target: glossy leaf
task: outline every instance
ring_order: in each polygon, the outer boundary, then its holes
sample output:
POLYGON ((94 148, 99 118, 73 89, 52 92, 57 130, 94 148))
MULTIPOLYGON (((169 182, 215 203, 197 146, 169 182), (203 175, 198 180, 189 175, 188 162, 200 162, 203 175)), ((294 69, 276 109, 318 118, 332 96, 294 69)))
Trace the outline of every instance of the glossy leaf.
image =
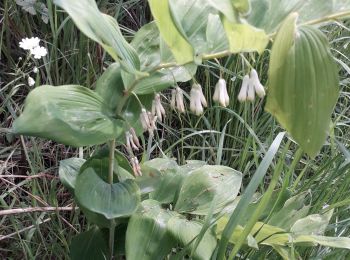
POLYGON ((80 158, 68 158, 70 159, 61 160, 59 164, 59 176, 60 180, 64 186, 72 192, 74 192, 76 179, 79 173, 81 166, 84 164, 85 160, 80 158))
POLYGON ((178 199, 175 206, 175 210, 181 213, 186 213, 202 215, 206 215, 209 211, 212 202, 215 197, 217 202, 214 209, 214 213, 216 213, 223 209, 228 203, 233 201, 238 194, 241 184, 242 178, 241 173, 228 167, 220 166, 213 166, 205 165, 194 171, 184 179, 183 184, 180 190, 178 199))
MULTIPOLYGON (((188 247, 190 253, 191 252, 195 243, 195 240, 199 234, 203 226, 203 224, 199 222, 194 220, 190 221, 184 218, 176 216, 172 216, 169 220, 167 224, 167 228, 174 238, 179 242, 182 247, 188 247)), ((210 229, 204 234, 198 246, 192 255, 193 259, 203 260, 210 259, 216 247, 217 242, 215 237, 210 229)))
POLYGON ((122 64, 124 68, 131 72, 137 72, 140 68, 140 62, 137 54, 133 48, 127 43, 123 36, 117 23, 114 18, 104 14, 99 11, 97 6, 95 0, 82 0, 78 1, 60 0, 55 0, 54 3, 67 11, 70 16, 80 30, 90 38, 103 46, 106 50, 115 60, 119 60, 122 64))
POLYGON ((254 26, 264 29, 268 33, 276 32, 283 21, 287 16, 293 12, 298 12, 300 15, 299 23, 303 23, 321 19, 328 16, 347 13, 350 14, 350 0, 335 0, 331 1, 327 0, 251 0, 251 11, 248 16, 248 22, 254 26))
POLYGON ((161 35, 164 40, 167 44, 171 50, 176 60, 180 65, 193 61, 194 57, 194 52, 193 48, 187 41, 182 34, 178 27, 175 26, 169 7, 169 3, 168 0, 164 1, 153 0, 149 0, 149 4, 153 15, 159 29, 161 35))
POLYGON ((73 85, 66 85, 57 87, 49 86, 43 86, 36 88, 30 92, 26 99, 24 111, 17 120, 13 123, 13 133, 34 136, 50 139, 64 144, 77 147, 100 144, 117 137, 122 134, 124 121, 115 117, 114 114, 99 95, 85 87, 73 85))
POLYGON ((73 238, 70 248, 70 258, 73 260, 78 260, 82 259, 91 260, 103 260, 107 258, 109 253, 108 246, 108 241, 105 240, 103 234, 99 228, 94 228, 87 231, 79 234, 73 238))
POLYGON ((140 202, 140 191, 137 185, 133 180, 129 179, 119 183, 109 184, 99 177, 93 168, 88 168, 80 173, 76 181, 75 195, 78 202, 81 205, 92 212, 101 214, 108 219, 113 219, 119 217, 127 217, 134 213, 140 202))
POLYGON ((339 83, 337 65, 330 52, 329 46, 326 38, 321 32, 314 28, 303 26, 296 30, 295 23, 296 15, 291 15, 283 24, 275 40, 271 55, 270 61, 268 94, 266 110, 276 117, 280 123, 292 136, 295 140, 302 148, 306 152, 312 157, 316 156, 323 145, 327 136, 331 119, 331 115, 339 95, 339 83))
POLYGON ((167 223, 171 217, 172 213, 161 208, 160 204, 156 201, 152 200, 146 200, 142 202, 141 206, 138 210, 130 219, 127 230, 126 237, 126 258, 129 260, 162 260, 170 253, 172 248, 176 243, 167 228, 167 223))

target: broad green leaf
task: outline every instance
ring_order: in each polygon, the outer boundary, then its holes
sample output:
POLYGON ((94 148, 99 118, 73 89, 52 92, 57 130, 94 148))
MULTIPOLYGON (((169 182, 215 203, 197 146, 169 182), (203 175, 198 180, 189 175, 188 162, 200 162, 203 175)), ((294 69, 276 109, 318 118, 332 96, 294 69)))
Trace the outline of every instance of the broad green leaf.
POLYGON ((225 166, 213 166, 205 165, 193 171, 184 179, 183 184, 180 190, 178 199, 175 206, 175 210, 181 213, 187 213, 201 215, 206 215, 209 211, 212 202, 215 197, 217 202, 214 209, 214 213, 217 213, 235 199, 239 191, 241 185, 242 177, 241 173, 225 166))
POLYGON ((219 15, 217 14, 209 14, 208 19, 208 21, 206 29, 206 33, 207 49, 210 50, 209 53, 216 53, 224 51, 229 49, 229 43, 225 33, 225 30, 222 23, 219 15))
POLYGON ((78 260, 82 259, 91 260, 103 260, 107 259, 109 253, 108 246, 108 241, 105 240, 103 234, 99 228, 96 227, 87 231, 79 234, 73 238, 70 247, 70 258, 73 260, 78 260))
POLYGON ((129 260, 162 260, 170 253, 172 248, 176 245, 176 243, 167 228, 167 223, 173 214, 169 211, 162 209, 159 203, 153 200, 146 200, 142 202, 141 206, 135 214, 133 214, 129 221, 126 236, 126 258, 129 260))
POLYGON ((131 44, 140 56, 141 66, 142 70, 147 71, 150 73, 149 77, 141 78, 143 79, 136 79, 135 75, 129 73, 123 72, 122 75, 124 83, 127 89, 137 80, 136 84, 133 88, 133 92, 137 94, 146 94, 158 92, 176 84, 176 82, 185 82, 190 80, 196 72, 197 66, 191 63, 184 66, 176 66, 169 68, 155 71, 155 68, 162 63, 175 63, 176 61, 174 57, 171 53, 168 47, 164 44, 161 47, 161 42, 165 42, 160 38, 158 29, 155 22, 152 22, 142 27, 135 35, 131 43, 131 44), (163 52, 168 53, 166 58, 162 57, 163 52))
POLYGON ((191 45, 187 41, 176 26, 173 21, 169 7, 169 3, 168 0, 161 1, 157 0, 148 0, 153 15, 159 29, 161 35, 164 40, 168 46, 171 50, 178 64, 184 64, 193 61, 194 57, 194 51, 191 45))
POLYGON ((248 22, 256 27, 264 29, 268 33, 275 32, 286 17, 293 12, 297 12, 300 14, 300 18, 299 22, 302 23, 318 20, 322 21, 322 18, 329 16, 335 16, 345 14, 350 15, 350 0, 274 0, 251 0, 251 11, 248 16, 248 22))
MULTIPOLYGON (((169 220, 167 224, 167 228, 173 237, 181 246, 190 248, 189 252, 191 252, 193 247, 195 243, 195 240, 199 234, 203 226, 203 224, 197 221, 193 220, 190 221, 184 218, 176 216, 172 216, 169 220)), ((195 251, 194 251, 193 255, 191 259, 200 260, 205 260, 210 259, 216 247, 217 242, 215 237, 210 228, 204 235, 195 251)))
POLYGON ((261 54, 265 49, 269 41, 268 37, 264 31, 256 28, 248 24, 234 23, 230 22, 226 17, 223 17, 223 23, 229 42, 230 47, 229 48, 230 52, 234 53, 247 52, 252 52, 256 51, 261 54))
POLYGON ((24 111, 17 120, 13 123, 13 133, 34 136, 50 139, 68 145, 77 147, 100 144, 112 139, 116 138, 122 134, 123 130, 124 122, 115 116, 113 111, 107 106, 99 95, 85 87, 73 85, 67 85, 58 87, 48 86, 43 86, 36 88, 30 92, 26 99, 24 111))
MULTIPOLYGON (((217 221, 216 226, 216 230, 215 230, 217 238, 220 239, 221 239, 221 235, 228 222, 228 219, 230 219, 226 216, 224 216, 217 221)), ((238 225, 235 229, 231 236, 229 240, 230 243, 235 244, 241 236, 243 232, 244 228, 242 226, 238 225)), ((245 244, 253 248, 258 249, 258 246, 257 242, 254 237, 250 234, 249 234, 246 239, 245 244)))
POLYGON ((329 46, 326 37, 319 31, 312 27, 303 26, 296 30, 295 25, 296 15, 292 14, 284 23, 278 33, 273 46, 270 61, 268 95, 267 99, 266 110, 276 117, 279 122, 292 136, 302 149, 312 157, 316 156, 323 145, 327 136, 331 120, 331 116, 339 94, 339 86, 338 71, 336 63, 330 52, 329 46))
POLYGON ((308 213, 311 205, 306 203, 310 199, 309 192, 304 192, 292 197, 285 202, 283 207, 279 211, 275 212, 269 220, 267 224, 282 228, 286 230, 290 230, 290 229, 297 220, 306 217, 308 213))
MULTIPOLYGON (((117 111, 117 108, 125 94, 125 90, 123 81, 122 76, 122 71, 118 63, 112 63, 107 69, 98 80, 96 84, 96 91, 104 100, 111 107, 112 111, 117 111)), ((122 109, 120 116, 125 120, 125 130, 129 130, 132 126, 138 135, 142 135, 143 131, 141 123, 139 119, 142 108, 140 102, 146 109, 151 110, 152 102, 154 98, 153 91, 149 92, 145 91, 147 93, 153 93, 151 94, 143 95, 139 95, 137 98, 133 95, 129 97, 126 103, 122 109)), ((125 141, 125 136, 120 137, 126 142, 125 141)), ((147 80, 153 76, 146 78, 147 80)))
POLYGON ((76 179, 79 173, 80 167, 84 164, 85 160, 80 158, 68 158, 70 159, 61 160, 59 164, 59 176, 60 180, 64 186, 72 192, 74 193, 76 179))
POLYGON ((75 195, 78 202, 81 205, 85 208, 93 212, 101 214, 108 219, 113 219, 119 217, 126 217, 132 215, 137 208, 140 202, 140 191, 137 185, 133 180, 129 179, 119 183, 109 184, 102 180, 92 168, 88 168, 79 174, 76 182, 75 195))
POLYGON ((124 68, 131 72, 136 72, 140 70, 140 62, 137 54, 133 48, 128 44, 121 33, 118 24, 113 17, 104 14, 99 11, 97 6, 95 0, 82 0, 78 1, 60 0, 55 0, 54 3, 64 9, 70 16, 80 30, 90 38, 103 46, 106 50, 115 60, 119 60, 124 68))
POLYGON ((299 234, 308 235, 323 235, 326 229, 333 214, 333 210, 331 210, 326 213, 321 215, 322 214, 316 214, 308 215, 307 217, 299 219, 295 222, 291 228, 291 232, 292 232, 297 235, 299 234))
POLYGON ((123 81, 121 75, 121 69, 119 63, 112 63, 106 70, 97 81, 96 84, 95 90, 103 99, 106 104, 110 107, 112 111, 116 111, 118 104, 123 97, 124 89, 123 81))
POLYGON ((236 0, 223 0, 219 1, 213 0, 207 0, 209 4, 219 11, 224 14, 227 19, 231 22, 236 22, 236 16, 233 6, 234 8, 233 3, 236 0))

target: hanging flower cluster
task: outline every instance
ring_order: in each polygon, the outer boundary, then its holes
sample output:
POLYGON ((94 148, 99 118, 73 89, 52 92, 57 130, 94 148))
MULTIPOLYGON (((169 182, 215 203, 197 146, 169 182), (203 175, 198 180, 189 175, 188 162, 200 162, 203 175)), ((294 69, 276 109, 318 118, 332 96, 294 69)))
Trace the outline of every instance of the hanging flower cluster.
POLYGON ((130 128, 128 132, 127 130, 125 134, 126 136, 126 146, 129 152, 132 152, 130 151, 134 150, 138 151, 141 146, 138 138, 136 134, 134 129, 132 128, 130 128))
POLYGON ((25 50, 29 50, 30 54, 36 59, 39 59, 47 55, 47 50, 46 48, 39 45, 40 41, 41 40, 37 37, 33 37, 31 38, 23 38, 19 44, 20 48, 21 48, 25 50))
POLYGON ((144 131, 148 131, 149 133, 149 134, 153 135, 154 130, 156 130, 157 129, 156 124, 157 116, 154 115, 150 112, 143 108, 142 108, 140 116, 140 120, 144 131))
POLYGON ((173 110, 177 109, 180 113, 185 113, 185 109, 183 97, 183 91, 181 88, 177 87, 175 88, 177 89, 173 89, 172 92, 171 100, 170 105, 173 110))
POLYGON ((162 104, 161 103, 160 95, 156 93, 155 98, 152 103, 152 115, 153 115, 157 116, 157 120, 158 118, 161 122, 165 116, 166 115, 165 110, 162 104))
POLYGON ((260 82, 258 74, 256 70, 254 69, 253 68, 249 75, 245 75, 243 79, 241 89, 238 95, 238 100, 241 102, 250 101, 254 101, 255 97, 255 93, 256 94, 261 98, 262 98, 266 95, 264 87, 260 82))

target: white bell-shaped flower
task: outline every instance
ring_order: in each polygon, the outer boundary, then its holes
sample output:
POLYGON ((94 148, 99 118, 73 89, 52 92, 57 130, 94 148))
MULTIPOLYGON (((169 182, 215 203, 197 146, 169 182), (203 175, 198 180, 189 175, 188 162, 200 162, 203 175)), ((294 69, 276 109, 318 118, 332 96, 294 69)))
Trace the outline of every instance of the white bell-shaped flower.
POLYGON ((197 84, 193 84, 191 89, 190 96, 190 109, 192 112, 198 116, 202 114, 203 112, 203 106, 206 107, 207 107, 207 102, 203 93, 201 85, 197 84))
POLYGON ((257 95, 261 98, 262 98, 266 95, 265 90, 263 86, 260 82, 260 80, 257 71, 254 69, 253 68, 250 74, 250 78, 255 91, 257 95))
POLYGON ((245 102, 247 99, 248 91, 248 87, 250 83, 250 79, 248 75, 245 75, 243 79, 242 84, 240 91, 238 95, 238 100, 241 102, 245 102))
POLYGON ((156 124, 157 116, 154 116, 151 112, 147 111, 145 110, 147 109, 142 108, 140 116, 140 120, 144 131, 149 131, 149 134, 153 135, 154 130, 156 130, 157 129, 156 124))
POLYGON ((255 89, 253 83, 252 85, 252 80, 250 79, 249 81, 247 93, 247 101, 252 101, 250 102, 254 101, 255 97, 255 89))
POLYGON ((141 168, 138 160, 137 157, 132 157, 130 161, 131 161, 131 165, 135 176, 142 176, 141 168))
POLYGON ((183 91, 181 88, 177 87, 175 87, 177 88, 172 90, 172 95, 170 105, 173 110, 177 109, 180 113, 185 113, 185 109, 183 95, 183 91))
POLYGON ((223 79, 221 77, 215 87, 215 91, 213 96, 213 100, 216 102, 218 102, 221 106, 225 107, 229 105, 229 98, 227 90, 226 81, 223 79))
POLYGON ((156 93, 155 98, 152 103, 152 114, 157 116, 157 117, 161 122, 162 120, 164 115, 165 118, 165 110, 161 103, 160 95, 156 93))

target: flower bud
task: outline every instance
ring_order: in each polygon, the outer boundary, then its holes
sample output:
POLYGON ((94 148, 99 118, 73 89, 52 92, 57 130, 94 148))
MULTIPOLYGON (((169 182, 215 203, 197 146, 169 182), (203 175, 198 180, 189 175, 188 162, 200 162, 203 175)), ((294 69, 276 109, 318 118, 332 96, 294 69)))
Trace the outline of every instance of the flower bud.
POLYGON ((185 109, 183 97, 183 90, 181 88, 177 87, 176 90, 176 106, 177 110, 181 113, 185 113, 185 109))
POLYGON ((250 80, 249 76, 247 75, 245 75, 243 79, 241 89, 238 96, 238 100, 241 102, 245 102, 247 100, 248 88, 250 80))
POLYGON ((265 90, 263 86, 260 82, 258 74, 256 70, 254 69, 253 68, 250 74, 250 77, 256 93, 260 98, 262 98, 266 95, 265 90))
POLYGON ((157 117, 161 122, 164 115, 165 118, 165 110, 161 103, 160 96, 161 95, 157 94, 156 93, 155 98, 152 103, 152 114, 157 116, 157 117))

